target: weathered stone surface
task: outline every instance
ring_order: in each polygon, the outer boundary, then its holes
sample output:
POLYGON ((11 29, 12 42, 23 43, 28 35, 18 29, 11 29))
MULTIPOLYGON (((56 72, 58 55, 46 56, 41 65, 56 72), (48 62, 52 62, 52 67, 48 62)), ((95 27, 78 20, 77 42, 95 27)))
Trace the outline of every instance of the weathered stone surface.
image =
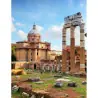
POLYGON ((80 73, 74 73, 73 76, 80 77, 80 73))
POLYGON ((23 92, 22 95, 23 98, 29 98, 29 94, 25 92, 23 92))
POLYGON ((36 82, 36 84, 43 84, 45 82, 41 81, 37 81, 39 82, 36 82))
POLYGON ((82 84, 85 85, 88 83, 86 81, 82 81, 82 84))
POLYGON ((29 94, 33 93, 32 92, 32 85, 26 84, 27 83, 23 83, 19 85, 19 91, 21 92, 25 92, 29 94))
POLYGON ((31 92, 33 92, 33 94, 32 98, 35 96, 37 97, 35 98, 51 98, 49 94, 50 93, 43 90, 36 90, 31 92))
POLYGON ((11 71, 12 75, 22 75, 22 74, 26 75, 26 72, 22 69, 12 69, 11 71))
POLYGON ((57 87, 62 87, 63 85, 63 83, 61 82, 56 82, 54 86, 57 87))
POLYGON ((68 87, 77 87, 77 84, 74 82, 70 82, 69 84, 68 82, 68 87))
POLYGON ((40 81, 40 78, 28 78, 27 82, 36 82, 40 81))
POLYGON ((64 97, 66 98, 70 96, 68 94, 64 94, 64 97))
POLYGON ((12 92, 17 92, 19 89, 20 88, 16 85, 15 84, 12 88, 12 92))
POLYGON ((12 87, 17 84, 14 82, 12 82, 11 84, 11 88, 12 87))
POLYGON ((71 80, 68 79, 60 78, 55 81, 58 81, 65 82, 69 82, 71 80))

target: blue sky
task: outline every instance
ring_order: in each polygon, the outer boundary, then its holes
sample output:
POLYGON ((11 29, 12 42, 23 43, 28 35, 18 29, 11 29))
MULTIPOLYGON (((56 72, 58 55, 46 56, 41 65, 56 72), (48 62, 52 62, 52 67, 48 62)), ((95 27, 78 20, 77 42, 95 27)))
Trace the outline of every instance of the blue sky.
MULTIPOLYGON (((12 0, 12 33, 12 42, 20 41, 25 40, 27 40, 26 36, 32 27, 34 23, 37 25, 38 31, 41 35, 42 37, 42 41, 46 41, 51 42, 52 49, 54 49, 61 50, 62 46, 62 26, 64 22, 64 17, 71 15, 78 12, 81 12, 83 17, 83 19, 86 23, 86 0, 12 0)), ((76 33, 77 31, 76 40, 76 45, 79 45, 79 31, 77 28, 76 33)), ((68 32, 67 36, 69 40, 69 38, 70 34, 68 32)), ((67 41, 67 44, 71 43, 69 42, 71 41, 67 41)))

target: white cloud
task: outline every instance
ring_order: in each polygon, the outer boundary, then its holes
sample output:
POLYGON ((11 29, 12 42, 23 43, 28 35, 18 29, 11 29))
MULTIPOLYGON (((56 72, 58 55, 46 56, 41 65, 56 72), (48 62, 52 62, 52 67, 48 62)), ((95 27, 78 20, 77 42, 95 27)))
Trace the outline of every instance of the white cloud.
POLYGON ((51 49, 54 50, 62 51, 62 45, 60 48, 60 45, 56 46, 58 45, 54 45, 54 47, 52 44, 51 49))
POLYGON ((80 3, 80 7, 84 7, 84 4, 82 3, 80 3))
POLYGON ((16 28, 13 22, 14 21, 15 21, 14 17, 11 17, 11 32, 15 32, 16 30, 16 28))
POLYGON ((20 29, 17 33, 19 37, 23 40, 26 40, 27 36, 27 34, 21 30, 20 29))
POLYGON ((12 21, 11 26, 11 32, 15 32, 16 30, 14 23, 12 21))
POLYGON ((14 17, 11 17, 12 21, 15 21, 14 17))
POLYGON ((49 28, 48 29, 45 34, 44 37, 46 38, 47 36, 48 39, 52 38, 50 39, 54 39, 53 40, 62 38, 62 25, 54 25, 49 28))
POLYGON ((44 28, 42 26, 36 25, 37 31, 40 33, 44 28))
MULTIPOLYGON (((36 32, 40 34, 41 32, 44 28, 42 26, 36 25, 36 32)), ((31 29, 30 27, 29 33, 33 33, 33 25, 31 29)))
POLYGON ((33 19, 35 21, 37 21, 41 19, 42 13, 42 12, 37 13, 31 12, 27 12, 27 14, 28 18, 32 20, 33 19))
POLYGON ((16 26, 23 26, 25 25, 19 22, 16 22, 16 26))
MULTIPOLYGON (((43 34, 44 39, 45 39, 48 40, 46 39, 53 41, 58 41, 56 40, 62 41, 62 30, 63 24, 59 25, 56 25, 52 26, 49 28, 48 29, 44 35, 43 34)), ((78 27, 77 26, 74 32, 75 32, 75 45, 80 45, 80 28, 78 27)), ((70 29, 67 29, 66 34, 66 44, 69 45, 70 45, 70 29)))

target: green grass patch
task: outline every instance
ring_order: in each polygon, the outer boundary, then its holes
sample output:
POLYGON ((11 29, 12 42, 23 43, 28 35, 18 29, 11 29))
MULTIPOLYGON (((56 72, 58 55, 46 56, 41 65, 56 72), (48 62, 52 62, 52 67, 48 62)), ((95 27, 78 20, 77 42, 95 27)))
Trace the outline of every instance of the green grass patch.
MULTIPOLYGON (((56 78, 53 76, 57 73, 48 73, 48 72, 40 74, 42 73, 39 72, 32 72, 32 74, 22 75, 20 75, 20 78, 23 79, 28 79, 30 77, 34 78, 39 77, 40 77, 40 79, 45 83, 39 84, 34 83, 36 82, 28 82, 28 84, 32 84, 32 89, 37 90, 45 90, 49 88, 50 86, 56 89, 57 90, 62 91, 67 89, 70 87, 67 87, 68 82, 64 82, 63 87, 59 88, 55 88, 54 85, 57 78, 56 78)), ((68 79, 77 83, 78 86, 74 88, 72 88, 72 89, 81 95, 87 96, 86 95, 86 85, 82 85, 82 82, 83 78, 76 77, 67 75, 68 78, 69 77, 68 79)), ((20 97, 16 97, 14 96, 18 96, 21 94, 15 93, 17 94, 12 94, 13 97, 11 98, 22 98, 20 97)), ((12 76, 12 78, 17 78, 14 76, 12 76)), ((67 76, 65 76, 61 77, 64 78, 67 76)))

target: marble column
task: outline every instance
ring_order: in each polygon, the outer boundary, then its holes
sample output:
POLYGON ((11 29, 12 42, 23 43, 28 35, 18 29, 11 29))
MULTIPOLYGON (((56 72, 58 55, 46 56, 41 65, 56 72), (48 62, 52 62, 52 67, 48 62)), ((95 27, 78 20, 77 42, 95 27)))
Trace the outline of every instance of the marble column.
POLYGON ((71 30, 70 39, 70 68, 71 68, 70 72, 73 72, 71 73, 75 72, 75 33, 74 35, 75 27, 73 26, 71 26, 71 30))
POLYGON ((85 72, 85 45, 84 32, 84 24, 83 22, 80 26, 80 72, 86 73, 85 72))
POLYGON ((61 69, 64 74, 66 71, 67 66, 66 63, 66 58, 67 54, 66 47, 66 28, 63 28, 62 33, 62 69, 61 69))

